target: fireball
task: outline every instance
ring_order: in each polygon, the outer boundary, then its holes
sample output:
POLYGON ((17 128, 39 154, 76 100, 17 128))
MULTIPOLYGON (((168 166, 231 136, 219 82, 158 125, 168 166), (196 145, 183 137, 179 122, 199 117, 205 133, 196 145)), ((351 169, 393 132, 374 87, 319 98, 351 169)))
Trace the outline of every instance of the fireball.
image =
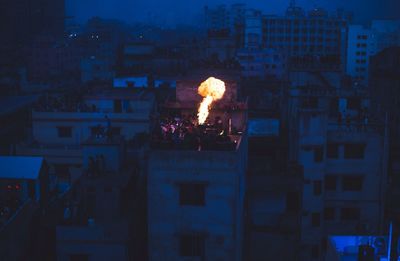
POLYGON ((226 86, 225 88, 225 83, 221 80, 217 79, 213 77, 209 77, 206 81, 202 82, 198 89, 198 94, 202 96, 204 98, 203 99, 198 109, 198 121, 199 125, 204 124, 209 114, 209 111, 213 102, 218 100, 222 98, 225 92, 226 86))

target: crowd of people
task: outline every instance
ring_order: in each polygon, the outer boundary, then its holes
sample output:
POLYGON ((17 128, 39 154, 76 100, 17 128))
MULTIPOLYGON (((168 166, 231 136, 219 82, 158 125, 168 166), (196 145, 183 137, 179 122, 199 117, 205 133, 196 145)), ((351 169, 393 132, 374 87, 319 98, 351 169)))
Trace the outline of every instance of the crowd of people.
POLYGON ((222 119, 220 117, 216 117, 213 123, 207 123, 203 125, 198 125, 196 116, 191 115, 190 116, 180 117, 166 117, 160 120, 159 125, 153 134, 152 141, 152 145, 159 148, 170 149, 208 150, 231 150, 235 148, 235 143, 231 141, 231 139, 228 134, 228 130, 224 127, 222 119))

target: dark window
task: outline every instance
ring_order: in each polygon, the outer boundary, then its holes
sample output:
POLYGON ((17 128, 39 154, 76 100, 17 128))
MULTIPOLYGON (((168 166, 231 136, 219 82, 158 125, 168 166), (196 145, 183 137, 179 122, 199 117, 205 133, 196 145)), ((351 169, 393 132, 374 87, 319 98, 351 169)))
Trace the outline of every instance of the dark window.
MULTIPOLYGON (((347 108, 353 110, 357 110, 361 108, 361 99, 359 98, 349 98, 347 101, 347 108)), ((363 60, 360 60, 360 64, 362 61, 363 60)))
POLYGON ((111 133, 113 136, 117 136, 121 135, 121 128, 119 127, 112 127, 111 129, 111 133))
POLYGON ((318 259, 319 257, 319 245, 312 245, 312 258, 314 259, 318 259))
POLYGON ((323 147, 321 146, 319 147, 314 148, 314 162, 322 162, 324 157, 324 154, 323 147))
POLYGON ((344 176, 342 179, 342 190, 345 191, 360 191, 362 190, 363 182, 363 176, 357 175, 359 176, 344 176))
POLYGON ((312 213, 312 226, 315 227, 319 227, 320 225, 320 213, 319 213, 315 212, 317 213, 312 213))
POLYGON ((111 193, 112 191, 113 190, 111 186, 108 186, 104 187, 104 192, 107 193, 111 193))
POLYGON ((335 191, 336 189, 337 180, 337 176, 332 175, 328 175, 326 176, 325 177, 325 190, 331 191, 335 191))
POLYGON ((89 217, 93 217, 95 216, 96 204, 96 195, 92 193, 88 193, 86 194, 86 198, 87 216, 89 217))
POLYGON ((313 188, 314 195, 318 196, 321 195, 322 191, 322 182, 318 180, 316 181, 314 181, 313 188))
POLYGON ((180 255, 183 256, 194 256, 203 257, 204 255, 205 241, 204 236, 194 234, 196 235, 184 235, 180 236, 180 255))
POLYGON ((57 177, 58 178, 64 180, 69 180, 70 175, 69 166, 68 164, 54 164, 55 174, 57 177))
POLYGON ((63 138, 68 138, 72 137, 72 127, 57 127, 58 135, 58 137, 63 138))
POLYGON ((122 101, 120 100, 114 100, 114 112, 117 113, 121 113, 122 111, 122 101))
POLYGON ((193 184, 190 183, 186 184, 180 184, 179 191, 179 195, 180 205, 187 205, 204 206, 205 204, 205 184, 193 184))
POLYGON ((347 159, 362 159, 364 158, 365 144, 359 144, 353 143, 355 144, 345 144, 344 147, 344 157, 347 159))
POLYGON ((327 145, 327 158, 332 158, 330 159, 334 158, 337 159, 339 156, 339 144, 338 144, 331 143, 327 145))
POLYGON ((324 208, 324 219, 327 220, 334 220, 335 218, 335 208, 331 207, 328 207, 324 208))
POLYGON ((342 208, 341 211, 341 220, 359 220, 360 216, 360 209, 358 208, 342 208))
POLYGON ((89 261, 89 255, 85 254, 71 254, 69 260, 72 261, 89 261))
POLYGON ((300 210, 300 197, 298 192, 293 191, 287 193, 286 202, 286 207, 287 211, 291 212, 295 212, 300 210))

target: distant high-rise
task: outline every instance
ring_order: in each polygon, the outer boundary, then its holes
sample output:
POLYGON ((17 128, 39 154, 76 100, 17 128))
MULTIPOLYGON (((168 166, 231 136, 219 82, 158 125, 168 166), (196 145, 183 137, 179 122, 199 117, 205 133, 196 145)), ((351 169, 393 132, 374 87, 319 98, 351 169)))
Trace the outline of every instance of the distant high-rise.
POLYGON ((352 76, 354 80, 366 85, 369 83, 368 75, 370 59, 371 56, 389 47, 396 46, 400 46, 400 20, 384 21, 379 21, 377 20, 372 22, 369 28, 358 25, 351 25, 348 30, 347 51, 346 71, 348 75, 352 76))
POLYGON ((344 46, 348 21, 347 17, 338 11, 335 15, 330 15, 324 10, 320 8, 316 8, 307 13, 301 8, 295 5, 294 1, 288 6, 285 16, 267 15, 260 15, 254 16, 254 13, 249 13, 246 18, 245 35, 245 39, 252 38, 258 38, 261 48, 272 48, 285 51, 289 57, 330 57, 337 64, 344 60, 345 51, 344 46), (253 27, 258 24, 258 31, 253 27), (249 26, 253 29, 247 30, 249 26), (258 18, 258 22, 254 21, 258 18))

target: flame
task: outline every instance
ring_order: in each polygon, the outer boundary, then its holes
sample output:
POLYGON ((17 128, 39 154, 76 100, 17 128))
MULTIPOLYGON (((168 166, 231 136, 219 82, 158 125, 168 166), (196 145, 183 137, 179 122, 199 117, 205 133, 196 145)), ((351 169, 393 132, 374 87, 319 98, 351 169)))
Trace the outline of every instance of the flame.
POLYGON ((203 125, 206 120, 209 114, 210 107, 213 102, 222 98, 225 92, 225 83, 221 80, 217 79, 213 77, 209 77, 206 81, 202 82, 198 89, 198 94, 204 97, 198 109, 198 122, 201 126, 202 123, 203 125))

